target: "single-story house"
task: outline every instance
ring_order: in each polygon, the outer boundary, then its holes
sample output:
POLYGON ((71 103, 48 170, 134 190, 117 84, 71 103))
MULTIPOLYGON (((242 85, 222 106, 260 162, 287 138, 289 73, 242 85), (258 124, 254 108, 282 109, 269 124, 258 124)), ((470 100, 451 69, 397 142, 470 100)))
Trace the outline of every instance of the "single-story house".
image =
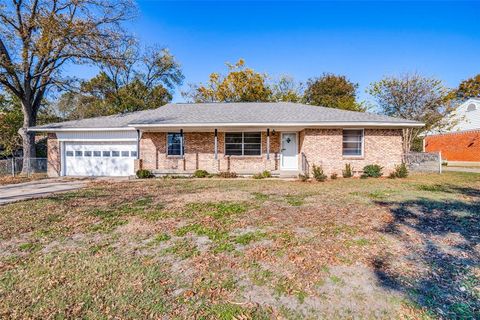
POLYGON ((348 162, 358 171, 368 164, 378 164, 384 167, 385 175, 393 170, 394 166, 402 162, 402 129, 424 126, 418 122, 368 113, 357 112, 293 103, 228 103, 168 104, 157 109, 46 125, 34 127, 31 131, 48 133, 48 175, 53 176, 131 176, 140 168, 151 170, 154 174, 189 174, 200 168, 212 173, 228 171, 246 175, 268 170, 275 174, 297 175, 313 165, 322 166, 326 174, 336 173, 340 175, 348 162))
POLYGON ((480 99, 476 98, 471 98, 460 104, 456 109, 452 117, 452 121, 454 125, 451 129, 446 132, 430 133, 424 139, 424 151, 429 152, 441 152, 442 158, 447 161, 449 165, 464 165, 480 166, 480 99))

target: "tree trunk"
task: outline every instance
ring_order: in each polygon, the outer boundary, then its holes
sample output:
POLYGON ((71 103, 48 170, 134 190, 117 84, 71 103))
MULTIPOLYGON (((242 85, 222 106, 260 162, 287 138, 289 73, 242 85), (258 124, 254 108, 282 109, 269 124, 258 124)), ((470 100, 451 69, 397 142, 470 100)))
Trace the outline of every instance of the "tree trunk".
POLYGON ((35 133, 31 132, 28 132, 28 129, 36 125, 36 115, 33 107, 31 101, 22 101, 22 106, 24 117, 23 127, 19 129, 19 133, 22 138, 23 144, 23 159, 22 174, 28 174, 29 169, 30 167, 31 159, 36 157, 35 140, 35 133))

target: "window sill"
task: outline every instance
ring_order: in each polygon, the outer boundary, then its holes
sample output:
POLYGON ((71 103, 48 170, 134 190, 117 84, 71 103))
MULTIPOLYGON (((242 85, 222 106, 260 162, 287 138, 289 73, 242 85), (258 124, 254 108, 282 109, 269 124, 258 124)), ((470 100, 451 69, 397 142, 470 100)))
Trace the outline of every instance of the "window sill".
POLYGON ((363 160, 365 159, 364 156, 343 156, 342 159, 345 160, 363 160))
POLYGON ((246 155, 240 156, 242 155, 224 155, 224 158, 228 158, 241 159, 245 159, 260 158, 258 159, 263 158, 263 155, 252 155, 250 156, 246 155))
POLYGON ((175 155, 167 155, 166 158, 173 159, 183 159, 184 157, 185 156, 175 155))

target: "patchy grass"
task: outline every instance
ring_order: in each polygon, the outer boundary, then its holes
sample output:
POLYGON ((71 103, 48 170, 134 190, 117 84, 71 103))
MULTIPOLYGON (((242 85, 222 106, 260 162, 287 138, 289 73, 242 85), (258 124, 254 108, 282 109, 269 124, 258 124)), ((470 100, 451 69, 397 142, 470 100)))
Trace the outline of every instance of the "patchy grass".
POLYGON ((480 309, 480 261, 478 252, 480 228, 480 175, 448 172, 442 175, 413 175, 405 179, 338 179, 321 184, 293 182, 279 180, 167 179, 116 182, 94 181, 85 189, 45 198, 0 206, 0 318, 12 319, 37 318, 189 318, 209 319, 398 318, 418 319, 438 318, 467 319, 476 318, 480 309))
POLYGON ((15 184, 34 181, 48 178, 46 174, 33 174, 28 176, 26 175, 20 175, 14 176, 8 175, 4 176, 0 176, 0 186, 2 185, 6 185, 15 184))

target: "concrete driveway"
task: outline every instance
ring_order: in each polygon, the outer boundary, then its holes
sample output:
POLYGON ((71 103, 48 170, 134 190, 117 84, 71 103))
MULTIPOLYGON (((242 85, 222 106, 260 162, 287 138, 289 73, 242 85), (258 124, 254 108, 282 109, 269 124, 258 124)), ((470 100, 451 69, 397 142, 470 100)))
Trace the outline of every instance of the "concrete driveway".
POLYGON ((41 180, 23 183, 0 186, 0 205, 12 202, 48 196, 52 194, 57 193, 75 190, 85 187, 89 181, 75 180, 51 179, 44 179, 46 180, 41 180))

